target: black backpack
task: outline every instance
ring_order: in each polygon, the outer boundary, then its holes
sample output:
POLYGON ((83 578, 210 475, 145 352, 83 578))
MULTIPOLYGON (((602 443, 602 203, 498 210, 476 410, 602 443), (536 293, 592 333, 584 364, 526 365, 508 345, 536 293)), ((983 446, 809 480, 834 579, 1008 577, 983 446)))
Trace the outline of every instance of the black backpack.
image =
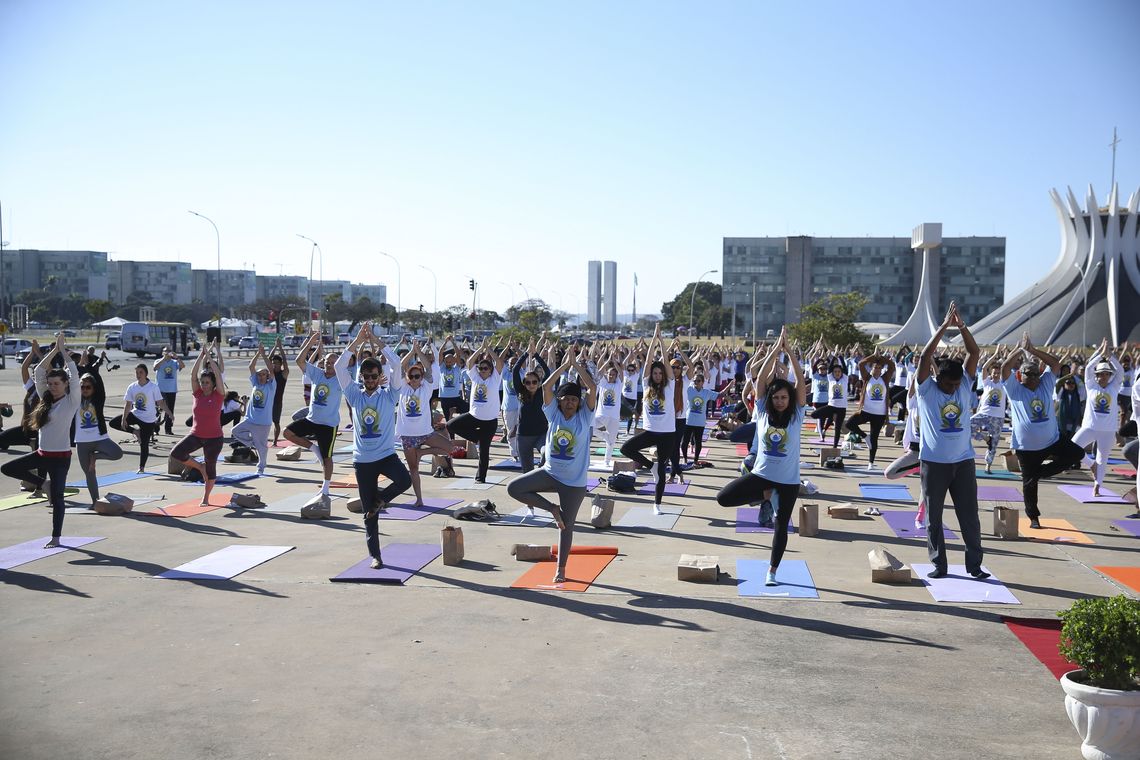
POLYGON ((627 473, 618 473, 608 477, 607 482, 607 486, 609 490, 621 493, 633 493, 637 490, 636 485, 636 479, 634 475, 627 473))

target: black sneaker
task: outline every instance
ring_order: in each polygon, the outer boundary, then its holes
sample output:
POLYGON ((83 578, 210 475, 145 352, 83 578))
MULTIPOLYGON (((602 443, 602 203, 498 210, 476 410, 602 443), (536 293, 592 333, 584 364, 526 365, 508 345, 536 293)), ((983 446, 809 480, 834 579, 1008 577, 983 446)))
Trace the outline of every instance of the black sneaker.
POLYGON ((433 473, 433 478, 439 478, 443 477, 443 467, 437 467, 433 473))
POLYGON ((984 571, 979 568, 975 570, 968 572, 972 577, 978 580, 983 580, 991 577, 989 573, 984 571))
POLYGON ((939 568, 935 567, 931 572, 927 573, 928 578, 936 579, 944 577, 947 575, 947 568, 939 568))
POLYGON ((1035 529, 1040 529, 1042 527, 1038 518, 1030 518, 1030 528, 1035 529))

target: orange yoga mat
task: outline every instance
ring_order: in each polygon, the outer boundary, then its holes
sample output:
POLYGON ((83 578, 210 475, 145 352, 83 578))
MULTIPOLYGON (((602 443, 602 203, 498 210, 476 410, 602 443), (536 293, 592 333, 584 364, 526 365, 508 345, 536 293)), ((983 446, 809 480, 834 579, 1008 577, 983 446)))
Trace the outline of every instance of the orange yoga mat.
POLYGON ((1042 529, 1032 529, 1029 525, 1029 519, 1023 515, 1019 519, 1019 533, 1022 538, 1047 542, 1055 542, 1089 544, 1094 544, 1094 541, 1066 520, 1054 518, 1040 518, 1042 529))
POLYGON ((1135 591, 1140 593, 1140 567, 1104 566, 1094 566, 1094 570, 1110 577, 1129 587, 1135 591))
POLYGON ((209 506, 200 506, 200 498, 176 504, 157 507, 140 514, 172 517, 187 518, 196 516, 225 506, 230 502, 231 493, 223 493, 213 492, 210 497, 209 506))
POLYGON ((572 548, 567 563, 565 573, 567 579, 564 583, 556 584, 551 582, 557 567, 557 560, 539 561, 511 585, 512 588, 522 588, 542 590, 571 591, 581 592, 586 590, 605 568, 617 555, 618 551, 616 547, 583 546, 572 548))

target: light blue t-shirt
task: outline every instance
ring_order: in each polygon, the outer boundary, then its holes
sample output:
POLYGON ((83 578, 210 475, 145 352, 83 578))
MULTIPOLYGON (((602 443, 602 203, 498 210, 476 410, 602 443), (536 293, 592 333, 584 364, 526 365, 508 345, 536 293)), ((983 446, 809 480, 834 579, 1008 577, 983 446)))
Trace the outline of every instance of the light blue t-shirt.
POLYGON ((459 397, 463 384, 463 380, 466 373, 466 368, 457 363, 453 367, 449 368, 441 364, 438 370, 440 374, 439 398, 455 398, 459 397))
POLYGON ((178 377, 179 369, 178 364, 174 359, 162 361, 158 366, 155 379, 161 393, 177 393, 178 389, 178 377))
POLYGON ((306 379, 312 386, 311 391, 309 410, 307 416, 310 421, 335 428, 339 426, 340 416, 340 404, 343 394, 340 384, 335 377, 330 378, 326 376, 324 371, 312 363, 307 363, 304 375, 306 379))
POLYGON ((964 380, 953 394, 948 395, 939 388, 935 378, 932 374, 917 390, 920 419, 920 460, 941 463, 954 463, 973 459, 974 455, 969 420, 969 412, 972 403, 976 398, 969 384, 964 380))
POLYGON ((697 390, 692 384, 685 389, 685 400, 687 412, 686 425, 696 427, 704 427, 706 419, 706 405, 717 397, 717 392, 704 388, 697 390))
POLYGON ((389 386, 379 388, 369 396, 357 383, 351 383, 343 388, 344 397, 353 409, 353 439, 354 443, 353 462, 374 462, 396 453, 395 423, 396 419, 396 408, 400 393, 389 386))
POLYGON ((509 368, 504 368, 502 375, 502 410, 505 412, 519 412, 520 404, 517 393, 513 384, 513 371, 509 368))
POLYGON ((754 446, 757 455, 752 470, 754 475, 775 483, 786 484, 798 484, 800 480, 800 434, 803 417, 803 407, 796 407, 786 428, 770 424, 767 411, 762 408, 762 400, 757 403, 757 413, 753 414, 757 424, 754 446))
POLYGON ((590 458, 590 440, 595 414, 583 401, 574 417, 567 420, 559 408, 558 399, 556 398, 542 407, 549 423, 546 435, 546 461, 544 468, 556 480, 565 485, 573 487, 585 487, 590 458))
POLYGON ((1056 384, 1056 379, 1051 371, 1046 370, 1040 377, 1040 383, 1035 391, 1031 391, 1020 382, 1012 372, 1005 382, 1004 386, 1009 403, 1012 425, 1012 448, 1016 450, 1039 451, 1047 448, 1059 439, 1059 431, 1053 413, 1054 409, 1052 394, 1056 384))
POLYGON ((250 374, 251 391, 246 408, 245 417, 253 424, 269 426, 272 422, 272 404, 275 396, 277 383, 271 374, 269 381, 263 384, 258 384, 256 372, 250 374))
POLYGON ((830 373, 824 374, 816 373, 812 375, 812 397, 813 403, 827 403, 828 399, 830 373))

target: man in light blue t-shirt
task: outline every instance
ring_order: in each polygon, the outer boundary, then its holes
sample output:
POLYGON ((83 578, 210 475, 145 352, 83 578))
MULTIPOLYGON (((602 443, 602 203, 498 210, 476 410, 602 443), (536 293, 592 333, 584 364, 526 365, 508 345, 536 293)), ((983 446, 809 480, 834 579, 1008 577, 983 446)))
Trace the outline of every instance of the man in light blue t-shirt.
POLYGON ((1014 350, 1001 367, 1001 378, 1009 400, 1012 425, 1012 446, 1020 465, 1026 514, 1033 529, 1040 529, 1040 511, 1038 505, 1038 483, 1040 479, 1054 477, 1082 461, 1084 453, 1080 446, 1067 439, 1061 439, 1054 413, 1053 394, 1060 365, 1059 359, 1033 346, 1027 332, 1023 336, 1018 350, 1014 350), (1021 360, 1020 378, 1013 374, 1013 366, 1021 360), (1039 362, 1043 362, 1049 368, 1042 374, 1039 362))
POLYGON ((922 496, 927 509, 928 555, 934 567, 927 577, 938 578, 946 576, 948 571, 942 520, 945 501, 948 492, 953 502, 966 550, 965 564, 968 574, 980 580, 990 576, 983 569, 974 456, 969 418, 975 396, 965 379, 974 376, 980 355, 980 350, 958 312, 955 302, 951 302, 945 319, 923 350, 916 375, 920 425, 920 448, 922 496), (935 364, 934 355, 945 331, 952 327, 958 329, 967 352, 966 364, 953 359, 941 359, 935 364))

